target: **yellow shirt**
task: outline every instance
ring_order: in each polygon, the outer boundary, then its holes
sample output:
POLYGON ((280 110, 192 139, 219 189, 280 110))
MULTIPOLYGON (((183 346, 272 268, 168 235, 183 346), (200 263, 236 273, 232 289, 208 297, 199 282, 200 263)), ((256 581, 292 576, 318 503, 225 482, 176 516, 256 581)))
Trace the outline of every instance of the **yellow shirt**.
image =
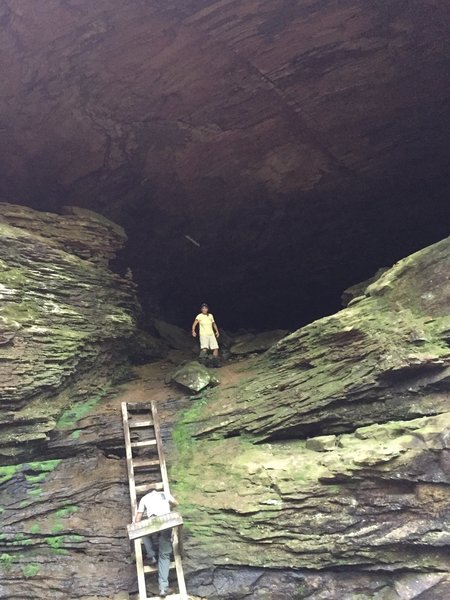
POLYGON ((214 317, 211 313, 205 314, 201 313, 196 316, 196 320, 199 322, 200 330, 200 336, 210 336, 214 335, 213 325, 214 321, 214 317))

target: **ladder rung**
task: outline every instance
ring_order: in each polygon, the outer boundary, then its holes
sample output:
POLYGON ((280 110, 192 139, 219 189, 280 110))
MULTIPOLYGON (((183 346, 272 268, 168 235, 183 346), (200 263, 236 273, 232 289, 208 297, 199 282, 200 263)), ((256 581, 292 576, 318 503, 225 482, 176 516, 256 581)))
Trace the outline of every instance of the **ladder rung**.
POLYGON ((129 423, 129 427, 131 428, 148 427, 153 426, 153 421, 151 420, 136 421, 130 420, 129 423))
MULTIPOLYGON (((144 573, 154 573, 158 572, 158 566, 144 566, 143 571, 144 569, 144 573)), ((171 562, 170 565, 170 569, 174 569, 176 567, 175 562, 171 562)))
MULTIPOLYGON (((165 596, 166 600, 180 600, 181 596, 181 594, 170 594, 167 596, 165 596)), ((147 596, 147 600, 161 600, 161 596, 147 596)))
POLYGON ((142 459, 140 460, 136 458, 132 459, 133 464, 133 468, 137 469, 138 468, 143 468, 147 467, 158 466, 160 465, 160 461, 158 459, 152 460, 142 459))
POLYGON ((151 403, 141 402, 143 403, 127 403, 127 410, 137 410, 146 409, 150 411, 151 409, 151 403))
POLYGON ((145 440, 147 441, 133 442, 130 445, 132 448, 149 446, 156 445, 156 440, 145 440))
POLYGON ((137 493, 141 493, 146 492, 152 490, 160 490, 164 489, 164 487, 162 482, 156 482, 158 483, 153 483, 141 485, 136 485, 135 489, 137 493))

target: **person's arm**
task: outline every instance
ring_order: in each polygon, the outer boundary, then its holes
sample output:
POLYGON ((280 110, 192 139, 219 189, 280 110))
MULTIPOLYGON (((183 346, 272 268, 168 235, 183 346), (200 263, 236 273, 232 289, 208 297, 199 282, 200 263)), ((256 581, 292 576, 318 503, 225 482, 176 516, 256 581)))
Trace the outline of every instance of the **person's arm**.
POLYGON ((179 503, 178 502, 172 495, 169 495, 169 501, 170 505, 174 507, 178 506, 179 503))
POLYGON ((216 337, 219 337, 220 335, 220 333, 216 323, 215 320, 213 320, 212 325, 215 332, 216 337))
POLYGON ((143 512, 137 512, 135 520, 136 523, 139 523, 141 521, 143 514, 143 512))
POLYGON ((196 329, 197 326, 199 322, 197 318, 196 318, 193 323, 192 326, 192 336, 195 337, 197 336, 196 329))
POLYGON ((137 523, 141 521, 143 514, 145 510, 145 505, 143 501, 143 499, 141 499, 138 506, 137 511, 134 522, 137 523))

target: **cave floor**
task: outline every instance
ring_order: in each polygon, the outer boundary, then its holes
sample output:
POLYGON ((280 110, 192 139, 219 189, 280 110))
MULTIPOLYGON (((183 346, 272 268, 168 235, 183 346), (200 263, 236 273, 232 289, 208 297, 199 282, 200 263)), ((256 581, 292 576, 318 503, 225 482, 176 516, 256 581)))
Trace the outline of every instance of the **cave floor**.
MULTIPOLYGON (((166 382, 168 376, 179 364, 192 359, 192 355, 177 351, 172 351, 166 359, 134 367, 135 379, 117 387, 117 392, 107 403, 102 405, 103 409, 114 410, 120 410, 121 402, 147 402, 151 400, 156 401, 163 430, 163 437, 167 438, 170 428, 176 422, 178 414, 191 406, 190 396, 181 390, 166 382)), ((248 377, 255 359, 251 357, 241 359, 237 361, 225 361, 220 368, 214 371, 220 382, 220 389, 229 389, 248 377)))

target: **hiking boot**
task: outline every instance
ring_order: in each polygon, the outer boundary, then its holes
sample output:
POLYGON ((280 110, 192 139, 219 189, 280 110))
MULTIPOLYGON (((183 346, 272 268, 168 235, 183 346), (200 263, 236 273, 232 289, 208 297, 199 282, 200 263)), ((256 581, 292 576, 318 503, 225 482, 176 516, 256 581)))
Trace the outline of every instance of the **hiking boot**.
POLYGON ((212 359, 212 365, 211 363, 212 368, 219 368, 220 366, 220 359, 217 357, 216 357, 212 359))
POLYGON ((173 590, 171 588, 167 588, 163 590, 163 589, 160 590, 159 595, 161 597, 165 597, 168 595, 169 595, 173 594, 173 590))

